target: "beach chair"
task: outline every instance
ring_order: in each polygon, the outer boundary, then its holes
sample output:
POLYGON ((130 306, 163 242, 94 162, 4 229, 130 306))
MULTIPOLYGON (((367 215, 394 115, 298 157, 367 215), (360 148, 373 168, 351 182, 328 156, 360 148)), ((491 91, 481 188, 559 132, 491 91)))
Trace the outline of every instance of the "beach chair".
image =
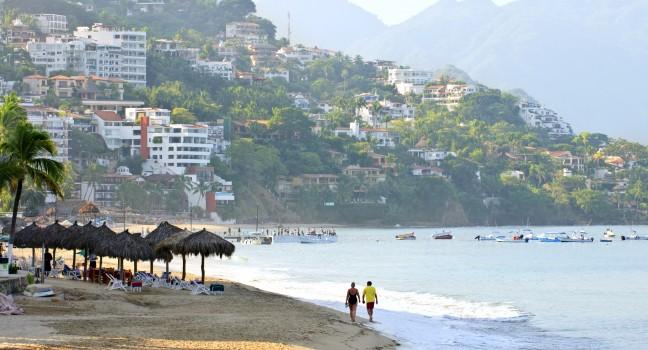
POLYGON ((182 280, 176 277, 174 277, 171 283, 173 287, 171 288, 178 290, 192 290, 191 282, 182 280))
POLYGON ((122 290, 125 292, 127 291, 126 286, 123 282, 122 280, 118 279, 113 276, 109 274, 105 275, 109 278, 109 282, 106 288, 106 289, 111 290, 122 290))
POLYGON ((81 273, 79 269, 71 269, 69 266, 65 265, 64 266, 63 272, 64 278, 71 280, 80 280, 81 278, 81 273))
POLYGON ((191 294, 194 295, 200 295, 202 294, 207 295, 211 295, 210 289, 208 288, 204 285, 200 283, 193 281, 190 284, 191 290, 191 294))

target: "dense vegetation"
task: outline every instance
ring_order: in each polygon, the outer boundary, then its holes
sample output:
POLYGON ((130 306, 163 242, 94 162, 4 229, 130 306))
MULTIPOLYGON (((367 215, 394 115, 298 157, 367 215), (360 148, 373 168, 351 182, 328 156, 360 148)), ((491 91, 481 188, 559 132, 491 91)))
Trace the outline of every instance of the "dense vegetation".
MULTIPOLYGON (((583 133, 573 138, 553 139, 541 130, 528 128, 519 116, 516 97, 482 85, 480 92, 466 96, 454 111, 430 103, 422 104, 416 96, 400 96, 393 87, 382 82, 384 74, 361 58, 339 54, 301 66, 295 62, 280 63, 290 71, 291 82, 280 79, 257 81, 251 84, 209 77, 193 71, 186 61, 150 52, 148 58, 148 88, 127 91, 127 97, 147 101, 149 105, 173 109, 174 119, 209 121, 221 119, 246 125, 245 134, 233 134, 228 163, 214 157, 212 164, 220 176, 234 181, 237 203, 221 214, 244 221, 253 219, 258 206, 263 219, 275 221, 324 221, 361 224, 410 224, 465 225, 612 223, 645 221, 648 199, 647 181, 648 149, 642 145, 597 134, 583 133), (386 99, 418 105, 415 122, 387 121, 390 129, 400 134, 400 144, 394 149, 378 148, 373 142, 335 136, 333 130, 355 120, 356 109, 364 104, 355 95, 370 92, 386 99), (410 167, 423 162, 406 152, 414 146, 448 150, 457 155, 441 163, 446 177, 418 177, 411 174, 410 167), (280 198, 278 184, 306 174, 334 174, 339 176, 337 191, 322 187, 302 186, 288 198, 280 198), (373 153, 383 154, 389 165, 385 182, 370 184, 362 178, 343 175, 343 169, 350 165, 371 166, 373 153), (313 101, 326 101, 334 107, 325 117, 329 124, 319 133, 314 135, 308 113, 324 113, 315 106, 308 110, 294 109, 292 93, 306 96, 313 101), (563 174, 564 166, 548 155, 548 151, 569 151, 585 160, 584 169, 569 176, 563 174), (620 156, 633 167, 616 168, 605 164, 606 156, 620 156), (601 179, 593 177, 597 169, 610 169, 610 174, 601 179), (618 190, 618 182, 627 182, 626 188, 618 190), (524 176, 510 176, 511 171, 520 171, 524 176)), ((168 1, 163 14, 156 13, 122 16, 130 2, 94 1, 97 11, 89 14, 76 5, 59 6, 65 1, 9 0, 6 5, 21 10, 30 9, 35 12, 65 12, 71 19, 71 25, 100 21, 147 29, 150 38, 175 37, 205 48, 203 55, 210 57, 209 38, 222 30, 227 22, 246 18, 260 22, 274 41, 274 25, 253 15, 256 9, 250 0, 168 1)), ((151 188, 125 188, 122 193, 133 200, 133 206, 155 209, 159 191, 151 188)), ((71 147, 102 152, 102 145, 86 135, 78 136, 71 147)), ((5 63, 0 69, 6 76, 19 77, 21 73, 5 63)), ((182 183, 173 186, 180 199, 182 183)), ((242 57, 239 67, 247 67, 242 57)), ((30 71, 29 64, 19 70, 30 71)))

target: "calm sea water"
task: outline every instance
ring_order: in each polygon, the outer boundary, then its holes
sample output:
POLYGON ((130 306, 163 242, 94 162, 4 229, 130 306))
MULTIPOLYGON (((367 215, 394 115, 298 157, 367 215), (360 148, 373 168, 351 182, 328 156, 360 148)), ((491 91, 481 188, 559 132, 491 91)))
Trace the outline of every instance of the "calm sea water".
MULTIPOLYGON (((362 287, 367 280, 372 280, 380 293, 374 328, 399 340, 405 349, 647 349, 648 340, 648 241, 620 241, 588 244, 548 243, 511 244, 474 241, 474 235, 492 233, 494 228, 465 228, 451 229, 456 238, 451 241, 434 241, 431 237, 438 229, 338 229, 339 243, 324 245, 281 244, 269 246, 238 246, 235 256, 229 260, 208 259, 207 274, 239 281, 266 290, 291 296, 343 311, 346 289, 352 280, 362 287), (394 235, 414 230, 419 238, 415 241, 395 241, 394 235)), ((561 230, 572 231, 584 228, 543 227, 532 229, 537 233, 561 230)), ((598 241, 605 227, 584 227, 598 241)), ((188 262, 188 271, 199 272, 199 260, 195 259, 188 262)), ((630 233, 631 227, 612 227, 618 236, 630 233)), ((648 234, 648 227, 633 227, 641 234, 648 234)), ((514 228, 498 228, 499 232, 505 233, 514 228)), ((177 258, 172 268, 181 268, 177 258)), ((367 313, 361 308, 360 316, 367 313)))

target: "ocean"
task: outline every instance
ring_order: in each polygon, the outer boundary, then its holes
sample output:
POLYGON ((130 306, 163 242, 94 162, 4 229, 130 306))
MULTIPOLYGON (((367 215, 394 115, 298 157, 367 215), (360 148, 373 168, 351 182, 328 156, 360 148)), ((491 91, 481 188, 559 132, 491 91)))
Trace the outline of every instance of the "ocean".
MULTIPOLYGON (((380 229, 352 228, 337 229, 339 240, 334 244, 311 245, 297 244, 277 244, 270 246, 237 246, 235 255, 230 259, 209 258, 206 262, 206 273, 343 311, 346 291, 353 280, 361 290, 367 280, 374 281, 379 297, 373 328, 399 341, 405 349, 647 349, 648 340, 648 241, 620 241, 619 236, 629 234, 633 228, 641 234, 648 234, 648 227, 611 227, 618 237, 613 243, 598 243, 606 227, 532 227, 533 233, 584 230, 596 238, 596 243, 548 243, 510 244, 473 240, 477 234, 487 235, 495 231, 505 234, 516 228, 453 228, 454 241, 433 240, 431 236, 441 230, 416 228, 380 229), (395 241, 395 234, 416 231, 417 241, 395 241)), ((189 258, 187 271, 199 273, 199 258, 189 258)), ((173 259, 172 268, 178 271, 181 267, 179 259, 173 259)), ((360 305, 359 316, 366 317, 366 310, 360 305)))

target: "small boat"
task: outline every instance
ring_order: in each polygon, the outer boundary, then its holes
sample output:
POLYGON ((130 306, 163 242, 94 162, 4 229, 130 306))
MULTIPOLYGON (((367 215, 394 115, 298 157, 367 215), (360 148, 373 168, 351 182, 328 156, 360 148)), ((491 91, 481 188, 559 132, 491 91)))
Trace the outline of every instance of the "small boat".
POLYGON ((501 243, 527 243, 529 242, 529 238, 515 238, 515 237, 511 239, 505 238, 498 238, 497 237, 496 242, 501 243))
POLYGON ((549 233, 544 233, 538 236, 538 241, 544 243, 559 243, 561 242, 560 238, 569 238, 569 236, 564 232, 547 232, 549 233))
POLYGON ((609 238, 613 238, 616 237, 615 233, 609 228, 608 227, 604 233, 604 236, 609 238))
POLYGON ((638 235, 635 230, 630 236, 621 236, 621 240, 648 240, 648 236, 642 235, 638 235))
POLYGON ((480 241, 495 241, 498 239, 506 239, 506 236, 501 235, 497 234, 490 234, 486 236, 478 235, 473 239, 480 241))
POLYGON ((521 230, 520 233, 523 237, 527 238, 530 240, 538 240, 537 236, 534 234, 532 229, 527 228, 521 230))
POLYGON ((409 232, 411 233, 406 233, 397 235, 395 236, 396 240, 416 240, 416 237, 414 232, 409 232))
POLYGON ((584 231, 582 230, 577 233, 576 232, 573 234, 566 237, 562 236, 558 236, 558 239, 563 243, 590 243, 594 242, 594 238, 592 237, 588 237, 588 234, 584 231))
POLYGON ((300 243, 305 244, 324 244, 333 243, 337 242, 337 235, 333 234, 315 234, 311 233, 306 235, 300 236, 300 243))
POLYGON ((259 231, 254 231, 256 232, 251 232, 241 237, 240 242, 247 245, 271 245, 273 242, 273 237, 265 234, 259 231))
POLYGON ((451 240, 454 238, 450 231, 443 231, 439 233, 433 235, 433 239, 438 240, 451 240))
MULTIPOLYGON (((600 239, 600 242, 605 243, 612 243, 613 241, 613 239, 612 238, 608 238, 604 237, 600 239)), ((623 235, 622 238, 623 240, 623 235)))

